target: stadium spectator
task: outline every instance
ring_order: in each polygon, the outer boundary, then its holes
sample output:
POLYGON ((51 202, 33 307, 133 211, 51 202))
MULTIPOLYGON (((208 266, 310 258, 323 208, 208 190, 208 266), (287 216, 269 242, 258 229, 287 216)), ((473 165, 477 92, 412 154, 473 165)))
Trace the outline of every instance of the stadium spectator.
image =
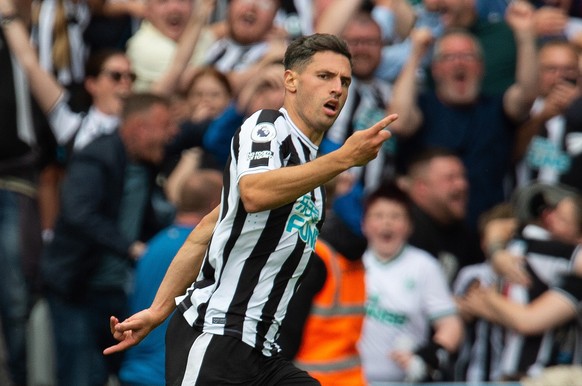
POLYGON ((564 113, 569 106, 582 93, 579 84, 580 78, 579 55, 576 47, 566 41, 555 40, 544 43, 538 51, 539 79, 539 96, 535 101, 528 119, 517 132, 515 147, 515 155, 516 161, 521 161, 517 166, 517 180, 518 186, 524 186, 532 180, 545 183, 552 184, 559 182, 562 175, 568 173, 572 162, 565 142, 566 128, 564 113))
MULTIPOLYGON (((484 94, 501 94, 509 87, 516 82, 515 66, 519 66, 520 59, 515 57, 520 43, 520 37, 515 35, 514 28, 507 19, 507 8, 505 12, 505 18, 500 18, 491 22, 489 18, 479 17, 479 5, 483 0, 439 0, 438 10, 441 22, 445 30, 464 29, 470 32, 478 41, 482 51, 481 61, 484 69, 483 80, 481 87, 484 94)), ((487 6, 491 7, 491 0, 487 0, 487 6)), ((528 0, 520 0, 529 5, 528 0)), ((534 20, 534 13, 532 12, 532 24, 534 20)))
MULTIPOLYGON (((177 211, 174 223, 161 231, 148 241, 146 251, 138 261, 135 269, 134 288, 129 297, 129 312, 134 313, 151 304, 161 282, 175 254, 185 241, 189 234, 206 214, 210 212, 220 201, 220 195, 222 184, 222 173, 215 170, 199 169, 190 169, 188 175, 182 180, 176 205, 177 211)), ((119 378, 122 384, 133 385, 165 385, 165 334, 168 320, 146 338, 140 345, 128 350, 124 357, 119 374, 119 378)))
POLYGON ((467 206, 469 194, 469 184, 466 175, 466 171, 461 159, 451 151, 438 148, 430 148, 418 153, 410 163, 407 174, 400 180, 413 203, 412 210, 413 231, 409 238, 410 244, 426 251, 438 259, 446 275, 448 284, 452 285, 457 273, 462 267, 484 261, 484 256, 481 249, 477 232, 467 225, 467 206))
POLYGON ((507 9, 506 17, 509 25, 513 28, 517 42, 519 60, 516 70, 516 83, 501 94, 485 95, 480 88, 483 80, 483 54, 477 41, 471 34, 460 30, 449 31, 436 42, 431 70, 435 83, 435 89, 419 93, 416 74, 420 61, 430 46, 433 37, 425 30, 413 31, 413 52, 394 86, 389 111, 399 111, 401 117, 393 130, 414 133, 406 142, 402 141, 398 155, 405 159, 425 147, 439 146, 450 149, 463 159, 469 182, 468 222, 475 230, 478 216, 484 211, 505 199, 507 193, 504 188, 510 169, 510 155, 516 123, 525 119, 537 94, 536 59, 535 37, 533 30, 533 8, 522 1, 516 1, 507 9))
MULTIPOLYGON (((214 1, 200 0, 147 0, 145 4, 145 16, 139 28, 127 42, 127 54, 134 66, 134 70, 137 76, 134 86, 134 91, 146 91, 151 89, 153 84, 161 78, 163 74, 167 73, 170 67, 176 64, 174 59, 179 41, 182 37, 186 38, 194 32, 186 30, 190 20, 195 19, 207 21, 209 14, 206 9, 214 10, 214 1), (205 9, 197 8, 201 6, 205 9)), ((209 40, 213 39, 206 28, 196 32, 197 45, 192 47, 187 58, 185 58, 186 63, 198 64, 201 60, 192 62, 192 58, 200 56, 208 48, 209 40)), ((188 79, 187 72, 179 79, 183 81, 188 79)))
POLYGON ((387 187, 381 187, 367 198, 363 222, 363 230, 368 242, 368 248, 363 257, 366 274, 365 282, 367 295, 366 312, 359 349, 367 382, 417 382, 429 379, 444 380, 447 364, 447 353, 455 353, 463 337, 463 327, 443 271, 434 258, 426 252, 408 244, 407 240, 412 230, 409 197, 394 185, 387 187))
POLYGON ((145 251, 145 242, 164 226, 168 225, 167 219, 157 213, 152 201, 155 194, 155 166, 163 160, 165 146, 177 130, 171 119, 169 104, 166 99, 152 94, 134 94, 126 99, 119 128, 113 134, 102 136, 75 154, 70 162, 62 188, 61 210, 58 217, 53 241, 46 246, 41 263, 47 299, 50 307, 56 346, 57 377, 59 385, 105 384, 110 374, 116 374, 119 369, 121 356, 103 357, 100 352, 110 344, 112 339, 107 330, 107 318, 114 314, 127 315, 126 291, 133 264, 145 251))
MULTIPOLYGON (((556 218, 553 214, 556 210, 552 203, 553 198, 560 202, 568 199, 567 205, 576 202, 570 200, 574 193, 546 185, 535 184, 516 191, 515 201, 520 202, 528 213, 522 213, 522 208, 517 208, 516 215, 520 218, 527 214, 527 223, 507 245, 505 255, 496 249, 503 248, 504 242, 490 240, 493 244, 487 245, 493 266, 505 280, 496 286, 507 299, 509 303, 514 303, 516 307, 533 302, 551 287, 558 284, 562 276, 581 271, 581 262, 576 244, 572 244, 567 241, 572 239, 572 231, 563 226, 563 222, 573 220, 562 218, 562 213, 556 218)), ((517 380, 525 375, 535 376, 545 367, 560 360, 557 354, 561 351, 556 349, 560 344, 569 345, 560 340, 554 329, 538 334, 526 336, 511 330, 506 331, 503 350, 501 356, 499 379, 517 380)), ((467 312, 476 317, 484 317, 489 321, 496 323, 496 319, 489 316, 489 312, 486 307, 478 313, 467 312)), ((575 240, 579 240, 581 234, 577 234, 575 240)), ((459 304, 463 304, 462 297, 459 304)))

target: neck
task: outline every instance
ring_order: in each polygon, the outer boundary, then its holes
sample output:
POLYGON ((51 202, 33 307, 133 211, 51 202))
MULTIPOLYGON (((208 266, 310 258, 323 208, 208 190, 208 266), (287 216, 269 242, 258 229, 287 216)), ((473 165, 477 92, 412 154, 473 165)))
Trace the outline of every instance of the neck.
POLYGON ((316 145, 319 146, 323 138, 325 132, 317 130, 311 127, 308 123, 304 121, 294 108, 288 103, 283 106, 286 110, 291 120, 295 125, 304 135, 308 137, 311 142, 316 145))
POLYGON ((195 212, 181 212, 179 211, 176 215, 174 223, 178 225, 192 226, 196 226, 202 220, 203 216, 203 215, 200 214, 195 212))

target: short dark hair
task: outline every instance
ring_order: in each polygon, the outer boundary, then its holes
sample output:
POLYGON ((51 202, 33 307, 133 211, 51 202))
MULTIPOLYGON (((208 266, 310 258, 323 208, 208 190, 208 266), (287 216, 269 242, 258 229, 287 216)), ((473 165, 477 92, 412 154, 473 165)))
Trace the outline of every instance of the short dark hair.
POLYGON ((411 218, 412 202, 408 194, 401 189, 396 183, 391 181, 392 182, 385 182, 375 190, 365 197, 363 206, 364 208, 363 213, 366 214, 371 206, 377 201, 381 199, 384 199, 396 202, 400 204, 404 207, 409 219, 411 218))
POLYGON ((122 119, 126 119, 130 116, 134 114, 144 112, 151 108, 153 105, 160 104, 169 108, 170 106, 170 102, 167 98, 160 95, 149 92, 144 92, 142 93, 135 93, 130 95, 124 99, 122 114, 122 119))
POLYGON ((197 81, 205 76, 210 76, 217 80, 227 92, 229 96, 233 96, 233 91, 232 86, 230 82, 225 74, 214 67, 214 66, 209 65, 202 68, 193 76, 188 85, 186 93, 189 93, 191 89, 197 81))
POLYGON ((426 167, 433 159, 438 158, 446 158, 450 157, 459 158, 457 154, 451 150, 447 148, 440 147, 434 146, 436 147, 427 147, 422 149, 418 152, 413 155, 408 162, 406 170, 409 176, 414 174, 426 167))
POLYGON ((220 201, 220 197, 222 186, 222 173, 217 170, 211 169, 201 169, 191 174, 183 183, 179 192, 179 199, 176 205, 179 212, 189 212, 205 214, 212 210, 220 201))
POLYGON ((106 48, 93 52, 89 57, 85 65, 85 77, 95 78, 103 71, 104 64, 112 57, 117 55, 127 57, 126 53, 120 49, 110 48, 106 48))
POLYGON ((330 34, 321 34, 317 33, 312 35, 297 38, 290 43, 285 53, 284 60, 285 69, 299 69, 308 64, 316 53, 328 51, 334 52, 344 56, 349 60, 351 66, 351 55, 345 41, 337 36, 330 34))

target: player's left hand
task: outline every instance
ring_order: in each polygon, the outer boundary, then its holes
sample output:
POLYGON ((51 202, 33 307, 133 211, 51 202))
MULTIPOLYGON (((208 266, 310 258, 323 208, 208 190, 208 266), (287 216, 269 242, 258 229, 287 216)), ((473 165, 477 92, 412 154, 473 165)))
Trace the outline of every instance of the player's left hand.
POLYGON ((150 310, 146 309, 135 314, 122 322, 121 322, 114 316, 110 316, 110 329, 113 336, 119 343, 109 347, 104 350, 102 354, 107 355, 122 351, 128 348, 136 345, 141 341, 159 324, 154 321, 156 320, 150 310))

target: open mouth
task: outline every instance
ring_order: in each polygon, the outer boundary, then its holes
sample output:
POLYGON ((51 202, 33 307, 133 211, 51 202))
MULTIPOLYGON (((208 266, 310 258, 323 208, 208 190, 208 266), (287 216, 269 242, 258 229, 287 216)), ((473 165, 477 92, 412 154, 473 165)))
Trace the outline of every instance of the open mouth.
POLYGON ((453 79, 458 82, 463 82, 467 79, 467 75, 465 71, 458 71, 454 74, 453 79))
POLYGON ((246 13, 239 19, 245 24, 250 25, 254 25, 257 19, 255 14, 251 13, 246 13))
POLYGON ((380 236, 381 240, 384 242, 390 242, 393 238, 393 233, 391 232, 383 232, 380 236))
POLYGON ((335 115, 337 112, 339 108, 339 101, 338 101, 334 99, 327 101, 324 105, 324 107, 327 113, 331 115, 335 115))
POLYGON ((182 25, 182 16, 180 15, 173 15, 169 17, 166 20, 168 26, 175 27, 182 25))

